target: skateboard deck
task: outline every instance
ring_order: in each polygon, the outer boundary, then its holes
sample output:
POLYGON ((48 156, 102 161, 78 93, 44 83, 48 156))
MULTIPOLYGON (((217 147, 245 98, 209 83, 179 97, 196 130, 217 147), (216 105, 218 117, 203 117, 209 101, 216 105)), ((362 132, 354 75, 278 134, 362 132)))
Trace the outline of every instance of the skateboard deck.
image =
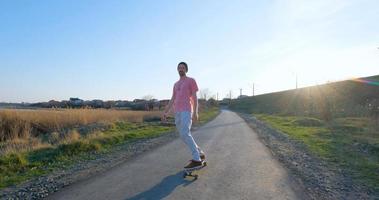
POLYGON ((183 178, 189 177, 193 177, 196 181, 197 178, 198 180, 199 174, 194 174, 194 172, 196 172, 202 169, 207 166, 207 162, 205 161, 204 160, 203 166, 199 168, 193 169, 184 169, 183 178))

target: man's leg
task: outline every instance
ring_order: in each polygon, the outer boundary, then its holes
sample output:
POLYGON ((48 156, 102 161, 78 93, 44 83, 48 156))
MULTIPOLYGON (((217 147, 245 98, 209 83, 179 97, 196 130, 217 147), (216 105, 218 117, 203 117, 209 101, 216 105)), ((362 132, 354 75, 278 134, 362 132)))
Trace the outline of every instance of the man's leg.
POLYGON ((202 151, 200 147, 197 147, 198 150, 200 155, 201 160, 205 160, 205 154, 203 150, 202 151))
POLYGON ((191 112, 178 112, 180 113, 179 115, 181 116, 175 116, 178 117, 178 122, 177 127, 179 130, 180 136, 183 142, 187 145, 191 152, 193 160, 197 161, 201 161, 200 154, 200 152, 198 146, 194 140, 190 131, 190 130, 192 123, 192 119, 191 112))

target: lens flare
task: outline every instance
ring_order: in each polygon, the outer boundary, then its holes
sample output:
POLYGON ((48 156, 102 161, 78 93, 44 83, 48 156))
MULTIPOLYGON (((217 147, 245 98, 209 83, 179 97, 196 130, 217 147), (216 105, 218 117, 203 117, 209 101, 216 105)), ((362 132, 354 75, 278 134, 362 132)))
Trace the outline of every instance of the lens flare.
POLYGON ((353 81, 362 83, 366 83, 366 84, 379 86, 379 82, 374 80, 370 80, 365 78, 352 78, 354 79, 350 79, 353 81))

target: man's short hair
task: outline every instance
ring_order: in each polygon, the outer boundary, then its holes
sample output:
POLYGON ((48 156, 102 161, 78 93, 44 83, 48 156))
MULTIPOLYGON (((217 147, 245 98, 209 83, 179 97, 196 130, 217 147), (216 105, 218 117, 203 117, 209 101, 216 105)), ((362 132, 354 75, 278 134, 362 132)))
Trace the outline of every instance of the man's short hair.
POLYGON ((187 73, 188 71, 188 67, 187 63, 184 62, 180 62, 178 65, 179 68, 179 65, 183 64, 185 66, 186 70, 187 73))

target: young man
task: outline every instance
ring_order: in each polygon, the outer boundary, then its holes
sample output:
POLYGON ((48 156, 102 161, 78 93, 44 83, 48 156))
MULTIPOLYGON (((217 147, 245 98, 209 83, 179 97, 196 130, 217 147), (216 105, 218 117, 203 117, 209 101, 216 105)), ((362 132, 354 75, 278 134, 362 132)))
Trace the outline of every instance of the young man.
POLYGON ((173 94, 171 99, 163 114, 163 120, 166 120, 169 111, 171 110, 172 106, 174 107, 175 117, 175 121, 176 127, 178 131, 183 142, 187 145, 190 150, 192 154, 192 160, 187 166, 183 167, 187 169, 192 169, 201 168, 205 159, 205 153, 201 150, 192 137, 190 129, 191 129, 192 119, 195 123, 198 119, 198 101, 196 93, 198 89, 196 82, 193 78, 187 77, 186 74, 188 71, 188 65, 184 62, 180 62, 177 67, 180 78, 175 84, 173 90, 173 94))

